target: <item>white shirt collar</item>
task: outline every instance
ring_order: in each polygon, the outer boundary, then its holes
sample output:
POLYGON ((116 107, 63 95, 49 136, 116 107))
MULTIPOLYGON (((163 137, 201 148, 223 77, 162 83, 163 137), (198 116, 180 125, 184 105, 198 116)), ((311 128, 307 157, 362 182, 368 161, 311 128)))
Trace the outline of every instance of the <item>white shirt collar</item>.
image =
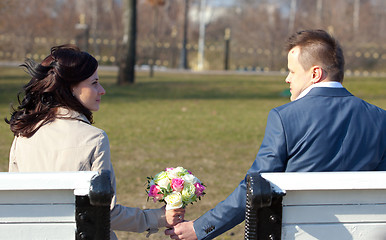
POLYGON ((307 88, 302 92, 301 93, 296 99, 297 100, 303 97, 308 94, 308 93, 312 88, 319 87, 339 88, 343 88, 343 85, 339 82, 333 81, 330 81, 326 82, 321 82, 313 84, 307 88))

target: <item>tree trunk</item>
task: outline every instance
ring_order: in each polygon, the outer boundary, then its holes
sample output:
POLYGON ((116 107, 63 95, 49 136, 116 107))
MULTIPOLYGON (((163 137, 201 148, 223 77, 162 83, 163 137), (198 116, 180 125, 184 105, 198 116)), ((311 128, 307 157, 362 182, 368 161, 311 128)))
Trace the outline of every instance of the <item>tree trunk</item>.
POLYGON ((189 0, 185 0, 184 18, 183 33, 183 37, 181 53, 180 62, 180 68, 183 69, 188 69, 187 56, 187 51, 186 47, 187 41, 188 23, 188 18, 189 4, 189 0))
POLYGON ((121 47, 122 48, 120 60, 118 64, 119 65, 118 84, 120 85, 127 84, 125 83, 131 84, 135 83, 135 73, 136 51, 136 12, 137 0, 124 0, 124 12, 123 16, 124 34, 121 47))
POLYGON ((158 39, 158 16, 159 10, 157 5, 154 5, 153 8, 154 15, 153 16, 153 40, 152 53, 150 67, 149 77, 152 78, 154 75, 154 67, 157 57, 158 54, 157 53, 156 47, 158 39))

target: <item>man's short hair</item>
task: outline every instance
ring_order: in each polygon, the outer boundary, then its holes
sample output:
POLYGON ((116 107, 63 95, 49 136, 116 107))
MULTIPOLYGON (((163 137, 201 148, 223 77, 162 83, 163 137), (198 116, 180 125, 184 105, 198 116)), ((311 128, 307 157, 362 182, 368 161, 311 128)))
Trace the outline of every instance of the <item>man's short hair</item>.
POLYGON ((289 37, 286 44, 286 50, 289 52, 292 48, 296 47, 300 47, 299 61, 305 71, 316 65, 320 66, 324 70, 326 71, 331 81, 335 81, 342 82, 344 77, 344 66, 345 62, 342 49, 338 41, 324 30, 304 30, 296 33, 289 37))

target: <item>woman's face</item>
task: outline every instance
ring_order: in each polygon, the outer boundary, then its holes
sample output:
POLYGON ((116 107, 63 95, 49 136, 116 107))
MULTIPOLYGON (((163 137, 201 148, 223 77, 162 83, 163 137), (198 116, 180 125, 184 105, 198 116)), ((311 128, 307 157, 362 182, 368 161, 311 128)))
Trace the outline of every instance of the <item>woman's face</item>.
POLYGON ((94 74, 85 80, 79 83, 72 88, 73 95, 75 96, 82 105, 91 111, 98 111, 101 100, 101 96, 105 94, 106 93, 104 89, 99 82, 99 79, 97 71, 95 71, 94 74))

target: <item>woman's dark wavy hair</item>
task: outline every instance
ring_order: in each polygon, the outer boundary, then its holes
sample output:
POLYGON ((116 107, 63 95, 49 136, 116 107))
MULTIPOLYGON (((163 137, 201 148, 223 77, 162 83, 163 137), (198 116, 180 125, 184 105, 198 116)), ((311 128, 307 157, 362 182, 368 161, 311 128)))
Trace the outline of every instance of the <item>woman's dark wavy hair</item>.
POLYGON ((86 52, 81 51, 76 45, 67 44, 67 45, 56 46, 51 48, 51 54, 48 56, 39 64, 31 59, 27 59, 22 65, 32 78, 23 88, 22 92, 19 92, 18 97, 19 107, 13 109, 10 120, 4 119, 10 126, 11 131, 17 136, 31 137, 41 126, 53 120, 57 117, 56 112, 59 107, 63 107, 84 114, 91 123, 93 122, 91 111, 82 105, 72 94, 72 87, 88 78, 97 70, 98 64, 95 58, 86 52))

